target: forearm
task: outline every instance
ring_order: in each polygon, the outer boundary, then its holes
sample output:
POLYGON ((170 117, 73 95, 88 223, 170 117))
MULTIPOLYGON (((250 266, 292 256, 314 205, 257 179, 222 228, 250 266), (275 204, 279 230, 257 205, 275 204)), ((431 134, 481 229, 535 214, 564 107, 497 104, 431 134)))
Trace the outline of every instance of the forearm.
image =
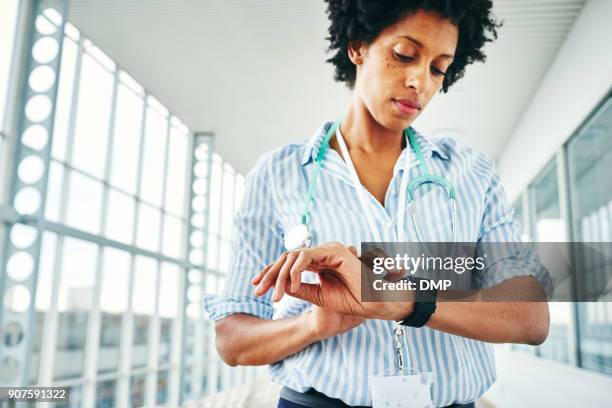
POLYGON ((548 333, 548 306, 546 302, 438 302, 436 310, 427 324, 431 328, 453 334, 477 340, 495 343, 519 343, 535 345, 541 344, 546 338, 548 333))
POLYGON ((499 343, 509 343, 540 344, 547 338, 549 323, 548 306, 545 293, 534 277, 516 277, 503 282, 491 288, 478 291, 466 292, 460 301, 452 301, 452 293, 446 294, 442 292, 435 312, 428 323, 428 327, 442 331, 478 340, 499 343))
POLYGON ((266 320, 247 314, 236 314, 225 318, 217 322, 215 326, 216 334, 216 347, 224 361, 232 366, 241 365, 261 365, 270 364, 281 360, 288 356, 296 353, 319 339, 307 320, 306 315, 290 317, 276 320, 266 320))

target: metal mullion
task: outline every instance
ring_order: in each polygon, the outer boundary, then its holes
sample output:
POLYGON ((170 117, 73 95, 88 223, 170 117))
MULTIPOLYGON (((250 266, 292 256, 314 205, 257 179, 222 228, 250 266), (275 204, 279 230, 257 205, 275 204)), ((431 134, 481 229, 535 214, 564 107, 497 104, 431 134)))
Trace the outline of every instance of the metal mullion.
MULTIPOLYGON (((104 246, 98 243, 97 252, 97 261, 95 275, 92 305, 88 318, 87 337, 87 343, 85 349, 84 381, 83 396, 84 406, 93 406, 95 402, 97 364, 101 318, 100 306, 101 286, 104 263, 104 246)), ((109 193, 108 181, 110 177, 112 162, 112 155, 114 140, 118 86, 118 73, 114 72, 114 77, 111 104, 111 112, 108 135, 108 142, 106 154, 106 161, 104 177, 104 184, 101 211, 101 216, 99 226, 100 235, 104 236, 106 227, 109 193)))
MULTIPOLYGON (((567 163, 565 153, 565 147, 561 147, 556 156, 557 176, 560 212, 561 218, 565 224, 565 241, 571 242, 570 238, 572 233, 569 197, 567 163)), ((570 321, 567 328, 567 352, 569 364, 576 366, 578 362, 578 354, 577 315, 574 310, 576 308, 570 307, 570 321)), ((574 282, 570 281, 570 293, 574 293, 574 282)), ((570 259, 572 258, 570 253, 570 259)))
MULTIPOLYGON (((221 243, 225 240, 222 236, 221 231, 223 220, 221 219, 219 222, 219 229, 217 237, 217 243, 218 241, 217 247, 216 256, 217 262, 216 269, 222 276, 223 274, 220 268, 219 262, 221 253, 221 243)), ((221 164, 221 184, 219 202, 220 214, 222 219, 223 198, 224 185, 226 181, 224 165, 224 161, 221 164)), ((219 281, 216 281, 217 286, 215 290, 219 291, 219 281)))
MULTIPOLYGON (((159 287, 161 280, 161 259, 156 261, 157 267, 157 273, 155 289, 155 296, 153 313, 149 325, 149 332, 147 349, 147 366, 155 372, 146 375, 145 382, 145 405, 152 406, 155 400, 156 382, 156 377, 155 373, 158 365, 158 352, 160 333, 160 321, 159 310, 160 292, 159 287)), ((165 216, 163 208, 165 201, 167 182, 168 149, 170 130, 170 116, 166 118, 167 128, 165 144, 164 169, 164 179, 162 183, 161 213, 158 242, 158 251, 162 254, 162 250, 165 221, 165 216)))
POLYGON ((149 332, 147 348, 147 361, 146 365, 147 369, 147 373, 145 377, 145 393, 144 398, 145 406, 153 406, 155 402, 158 361, 158 351, 160 326, 159 321, 159 302, 160 294, 159 287, 161 280, 161 261, 156 262, 157 268, 154 305, 153 308, 153 313, 150 319, 148 330, 149 332))
MULTIPOLYGON (((218 391, 222 391, 227 388, 229 383, 231 385, 229 367, 220 357, 217 359, 218 363, 216 366, 219 371, 220 369, 223 382, 223 387, 218 391)), ((220 268, 221 249, 225 240, 222 234, 223 219, 222 218, 223 211, 221 209, 221 219, 219 224, 219 228, 217 242, 217 252, 216 256, 217 260, 217 271, 219 271, 221 276, 225 275, 220 268)), ((219 198, 220 208, 223 209, 223 203, 225 185, 228 181, 226 176, 225 163, 224 159, 221 164, 221 193, 219 198)), ((217 283, 216 291, 218 292, 221 287, 220 279, 217 279, 216 285, 217 283)), ((211 335, 215 335, 211 325, 209 329, 211 335)), ((222 277, 223 281, 225 282, 225 277, 222 277)), ((216 387, 219 387, 218 383, 216 387)))
MULTIPOLYGON (((191 221, 196 212, 193 207, 192 202, 195 197, 193 185, 197 177, 194 170, 196 159, 195 153, 197 148, 202 145, 206 145, 208 149, 206 162, 207 170, 204 196, 205 208, 201 209, 206 225, 209 219, 210 189, 210 174, 212 158, 212 134, 204 133, 194 133, 190 139, 190 162, 189 183, 189 196, 187 214, 188 223, 187 237, 199 230, 203 235, 203 244, 201 249, 203 255, 202 264, 196 267, 203 274, 199 286, 201 293, 205 282, 204 265, 206 258, 207 225, 201 228, 196 228, 191 221)), ((200 309, 197 317, 193 322, 193 332, 190 338, 194 340, 193 345, 193 360, 187 365, 185 353, 185 344, 187 337, 186 329, 187 325, 186 308, 186 292, 189 284, 187 274, 183 278, 184 286, 182 296, 185 302, 181 311, 184 321, 182 329, 182 343, 180 382, 180 402, 183 402, 183 391, 185 380, 185 366, 191 365, 192 369, 190 375, 192 386, 191 395, 198 395, 202 391, 203 369, 202 364, 204 351, 203 342, 198 342, 197 339, 203 339, 205 335, 204 331, 203 314, 200 309)), ((186 252, 191 253, 191 241, 187 239, 185 245, 186 252)))
POLYGON ((533 236, 531 228, 530 220, 531 218, 529 198, 529 187, 527 187, 521 195, 521 199, 523 211, 521 223, 522 223, 524 232, 530 240, 533 236))
MULTIPOLYGON (((34 8, 33 3, 21 1, 18 5, 15 28, 13 48, 6 92, 4 122, 0 124, 2 132, 6 132, 3 144, 3 150, 0 154, 0 172, 7 176, 5 185, 0 185, 0 202, 8 202, 10 197, 11 181, 17 175, 13 172, 15 155, 11 154, 19 143, 20 133, 19 123, 21 112, 25 99, 22 90, 27 79, 26 73, 32 44, 30 39, 31 21, 34 8)), ((2 293, 3 285, 0 283, 0 293, 2 293)))
MULTIPOLYGON (((185 307, 186 309, 186 291, 188 283, 188 268, 181 267, 179 278, 179 294, 177 308, 177 316, 172 327, 172 336, 170 356, 170 362, 171 368, 169 372, 168 397, 168 404, 171 406, 178 406, 182 401, 182 381, 184 368, 183 365, 184 360, 182 356, 184 352, 184 328, 186 324, 185 307)), ((188 209, 191 205, 190 201, 185 199, 191 189, 191 173, 187 171, 193 167, 193 156, 194 140, 184 135, 188 142, 187 151, 192 153, 187 155, 185 163, 185 186, 183 198, 184 202, 184 206, 183 217, 188 217, 189 213, 188 209)), ((182 258, 188 261, 187 251, 189 236, 188 220, 179 217, 183 225, 183 230, 181 248, 182 258)))
MULTIPOLYGON (((46 317, 41 344, 40 362, 39 379, 39 383, 44 385, 53 383, 53 369, 56 353, 58 320, 57 307, 59 284, 61 280, 64 242, 64 237, 61 235, 57 235, 57 243, 55 255, 55 268, 53 273, 51 302, 49 310, 46 317)), ((71 164, 72 160, 74 139, 74 132, 76 120, 82 63, 83 41, 82 36, 77 43, 77 53, 70 106, 68 131, 65 155, 67 164, 71 164)), ((68 171, 64 171, 63 178, 63 182, 64 190, 61 196, 60 204, 59 223, 65 223, 68 200, 70 189, 70 179, 68 171)), ((58 79, 61 75, 62 74, 58 74, 58 79)))
MULTIPOLYGON (((197 267, 189 262, 180 259, 167 256, 131 245, 127 244, 84 231, 68 226, 50 221, 46 220, 42 222, 43 229, 52 232, 65 236, 72 237, 81 240, 90 242, 104 246, 125 251, 135 255, 142 255, 153 259, 178 265, 186 268, 197 267)), ((32 221, 28 219, 20 219, 23 224, 32 224, 32 221)), ((2 212, 0 209, 0 217, 2 212)), ((10 214, 6 215, 10 218, 10 214)))
MULTIPOLYGON (((215 335, 214 329, 212 325, 207 327, 210 336, 208 360, 213 360, 216 362, 212 366, 211 372, 208 377, 210 381, 209 384, 213 384, 215 390, 222 391, 224 389, 219 389, 218 378, 220 369, 225 384, 227 376, 225 364, 218 355, 215 348, 213 347, 215 335), (214 355, 216 358, 212 359, 214 355)), ((217 243, 217 250, 215 255, 217 260, 216 271, 216 284, 215 291, 218 292, 220 285, 220 277, 224 276, 224 275, 219 268, 219 262, 221 251, 221 243, 223 239, 221 235, 222 220, 219 221, 219 229, 216 235, 217 243)), ((222 160, 220 164, 221 172, 220 187, 219 208, 222 209, 224 185, 226 179, 224 166, 225 162, 222 160)), ((213 160, 211 151, 211 161, 213 160)))
MULTIPOLYGON (((108 73, 110 74, 114 74, 118 71, 117 66, 116 62, 115 64, 115 70, 112 70, 105 66, 105 63, 103 62, 99 59, 92 53, 85 49, 84 52, 91 58, 102 68, 108 73)), ((97 48, 101 51, 104 52, 100 48, 95 45, 94 44, 90 39, 87 39, 90 43, 93 46, 97 48)))
MULTIPOLYGON (((562 205, 562 217, 566 220, 567 242, 577 242, 577 238, 573 223, 572 204, 572 188, 570 178, 568 152, 569 140, 563 146, 557 158, 560 169, 558 173, 560 190, 559 194, 562 205)), ((582 367, 582 359, 580 351, 580 318, 579 303, 576 298, 577 290, 575 273, 573 278, 570 283, 571 290, 570 292, 575 301, 570 304, 570 320, 568 326, 568 353, 569 363, 578 367, 582 367)), ((574 270, 575 260, 575 255, 572 249, 569 254, 570 258, 570 264, 574 270)))
MULTIPOLYGON (((128 407, 129 399, 129 387, 130 373, 132 369, 132 364, 131 353, 132 349, 134 320, 132 305, 135 263, 136 254, 133 253, 130 262, 130 272, 128 288, 128 300, 127 311, 123 318, 122 331, 122 339, 120 349, 120 379, 117 385, 116 404, 118 408, 128 407)), ((142 96, 143 100, 143 108, 141 122, 138 165, 136 185, 136 197, 140 196, 144 155, 144 144, 146 128, 147 108, 147 104, 146 100, 147 92, 142 96)), ((139 215, 140 202, 136 201, 132 235, 132 245, 135 247, 138 231, 137 231, 139 215)))
POLYGON ((169 115, 166 120, 167 124, 166 138, 165 141, 165 151, 163 169, 163 173, 161 207, 161 219, 160 223, 158 244, 159 252, 163 254, 163 247, 164 239, 163 241, 166 214, 165 209, 167 189, 167 178, 169 158, 170 134, 172 125, 170 120, 171 116, 169 115))
MULTIPOLYGON (((203 243, 203 250, 205 254, 204 258, 206 262, 203 266, 202 275, 202 292, 205 291, 207 275, 205 271, 208 269, 208 252, 209 240, 210 218, 210 206, 212 186, 212 173, 214 146, 213 144, 214 140, 211 135, 209 144, 207 169, 206 176, 206 198, 205 202, 207 203, 204 215, 205 219, 205 226, 203 232, 204 236, 203 243)), ((210 393, 211 387, 211 377, 209 373, 208 367, 204 368, 204 353, 199 354, 199 360, 196 358, 192 372, 195 374, 199 372, 201 376, 206 376, 206 391, 210 393)), ((208 337, 208 347, 210 349, 205 352, 209 359, 215 351, 213 344, 214 335, 212 325, 208 326, 206 324, 205 318, 202 313, 198 322, 202 331, 206 331, 204 335, 208 337)), ((198 389, 201 389, 202 378, 198 378, 198 389)), ((215 375, 215 382, 212 384, 216 386, 216 372, 215 375)), ((198 356, 195 352, 194 356, 198 356)))

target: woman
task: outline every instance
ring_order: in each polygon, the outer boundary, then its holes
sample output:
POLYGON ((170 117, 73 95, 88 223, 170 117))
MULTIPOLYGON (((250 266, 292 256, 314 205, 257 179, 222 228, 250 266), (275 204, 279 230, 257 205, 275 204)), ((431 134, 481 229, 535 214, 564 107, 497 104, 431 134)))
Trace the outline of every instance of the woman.
MULTIPOLYGON (((265 155, 248 175, 246 196, 234 223, 236 228, 231 265, 224 294, 205 298, 205 309, 216 323, 217 349, 228 365, 270 365, 272 379, 284 385, 278 407, 331 406, 370 406, 373 393, 380 390, 377 378, 404 370, 413 374, 426 373, 431 377, 424 377, 426 400, 434 406, 470 406, 495 380, 494 356, 490 342, 542 343, 549 332, 547 303, 465 302, 439 302, 433 310, 416 312, 422 301, 362 303, 359 298, 360 261, 353 248, 367 241, 451 241, 475 242, 520 241, 518 229, 507 206, 492 160, 452 139, 432 141, 409 128, 438 91, 445 91, 463 76, 467 64, 484 60, 483 45, 496 37, 496 23, 492 16, 490 0, 328 0, 331 63, 335 66, 337 80, 345 82, 352 90, 352 98, 342 120, 324 124, 308 142, 290 144, 265 155), (456 192, 456 228, 449 218, 447 192, 437 186, 426 185, 415 191, 423 229, 416 228, 405 205, 407 181, 420 176, 423 168, 452 182, 456 192), (402 340, 404 348, 396 360, 394 321, 408 322, 402 340)), ((481 277, 483 286, 495 291, 510 279, 527 291, 541 294, 542 265, 525 263, 518 268, 499 262, 481 277)), ((405 393, 409 407, 414 389, 407 385, 397 392, 405 393)))

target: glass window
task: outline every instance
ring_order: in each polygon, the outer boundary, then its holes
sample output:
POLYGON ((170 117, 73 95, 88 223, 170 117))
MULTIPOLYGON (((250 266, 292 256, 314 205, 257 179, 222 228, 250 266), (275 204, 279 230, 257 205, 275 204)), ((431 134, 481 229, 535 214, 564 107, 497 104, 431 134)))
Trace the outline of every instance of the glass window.
POLYGON ((100 307, 101 319, 98 361, 98 372, 105 372, 116 371, 118 368, 122 321, 123 314, 127 311, 127 306, 131 256, 126 252, 110 248, 105 248, 103 254, 103 266, 100 297, 100 307))
POLYGON ((98 382, 96 389, 96 408, 111 408, 115 407, 116 380, 107 380, 109 381, 98 382))
POLYGON ((19 0, 4 0, 0 2, 0 131, 4 129, 4 119, 6 104, 6 98, 8 89, 11 64, 15 37, 15 30, 16 26, 19 0))
MULTIPOLYGON (((566 227, 561 215, 559 190, 556 161, 553 159, 540 174, 530 188, 534 204, 535 238, 538 242, 546 242, 565 241, 565 236, 566 227)), ((536 354, 564 362, 569 362, 568 337, 569 324, 571 315, 571 303, 554 302, 549 305, 550 315, 550 324, 549 335, 546 341, 536 349, 536 354)))
POLYGON ((74 228, 86 231, 95 234, 100 232, 101 205, 102 201, 102 192, 103 188, 102 183, 75 171, 71 171, 70 176, 70 184, 67 211, 66 214, 66 224, 74 228))
POLYGON ((169 378, 168 371, 160 371, 157 376, 157 392, 156 401, 157 405, 163 405, 167 402, 168 396, 168 380, 169 378))
MULTIPOLYGON (((612 99, 609 99, 587 125, 568 143, 567 151, 571 198, 572 197, 572 216, 576 241, 591 242, 612 242, 612 186, 609 181, 609 175, 612 170, 612 99)), ((612 303, 592 303, 584 302, 578 304, 580 358, 582 366, 612 375, 612 356, 609 351, 612 346, 612 303)), ((604 281, 596 287, 605 287, 604 281)), ((610 269, 612 265, 608 264, 603 267, 610 269)))
POLYGON ((82 394, 82 390, 81 386, 73 386, 69 388, 69 401, 65 403, 56 403, 54 408, 76 408, 81 407, 82 394))
POLYGON ((184 374, 183 388, 182 392, 183 400, 184 402, 188 402, 192 400, 193 399, 192 392, 192 387, 191 383, 192 377, 192 371, 191 367, 188 367, 183 370, 184 374))
POLYGON ((187 182, 188 146, 188 136, 173 126, 170 132, 167 175, 165 205, 167 211, 180 217, 185 217, 185 199, 186 201, 185 187, 187 182))
POLYGON ((54 222, 60 222, 60 210, 62 201, 64 186, 64 165, 63 165, 53 160, 50 163, 49 173, 47 189, 47 194, 45 206, 45 218, 54 222))
POLYGON ((140 143, 144 103, 143 99, 126 86, 120 83, 118 89, 112 156, 112 165, 110 179, 111 184, 123 190, 132 194, 136 194, 136 188, 138 172, 140 143))
POLYGON ((178 304, 179 288, 180 270, 177 265, 167 263, 163 263, 161 267, 159 289, 159 303, 160 331, 159 358, 160 364, 169 362, 171 345, 172 341, 173 325, 178 315, 178 304))
POLYGON ((146 201, 158 207, 162 207, 162 194, 165 169, 164 169, 166 145, 168 121, 166 117, 163 116, 154 108, 148 105, 146 115, 146 120, 143 163, 141 190, 141 198, 146 201))
POLYGON ((159 249, 159 242, 160 230, 161 214, 160 210, 145 204, 141 203, 139 207, 139 214, 137 232, 138 230, 137 239, 137 246, 154 252, 159 249))
POLYGON ((543 172, 537 177, 536 181, 532 184, 531 188, 535 206, 535 239, 540 242, 562 242, 566 241, 566 229, 564 221, 561 217, 557 168, 556 162, 554 160, 547 165, 543 172))
POLYGON ((57 98, 54 124, 52 146, 51 145, 52 156, 58 160, 65 161, 71 108, 74 86, 78 47, 76 43, 64 36, 57 98))
POLYGON ((212 270, 217 270, 219 263, 219 242, 216 236, 210 234, 207 241, 207 254, 206 259, 208 268, 212 270))
POLYGON ((130 385, 130 406, 135 407, 140 407, 144 406, 145 379, 145 375, 139 375, 131 378, 130 385))
POLYGON ((82 59, 82 63, 76 117, 72 164, 76 167, 98 178, 103 178, 106 161, 106 154, 108 139, 114 76, 88 54, 84 53, 82 59))
POLYGON ((170 215, 166 215, 164 221, 164 225, 163 244, 162 251, 165 255, 176 258, 183 258, 182 253, 183 247, 185 226, 184 222, 170 215))
POLYGON ((87 329, 87 324, 89 312, 92 306, 96 263, 98 249, 95 244, 67 237, 64 237, 63 250, 61 265, 61 274, 58 292, 58 320, 57 345, 54 369, 54 378, 58 380, 82 376, 87 329))
POLYGON ((221 236, 226 239, 230 240, 232 232, 232 224, 234 211, 233 199, 235 183, 234 180, 234 171, 230 166, 226 164, 224 170, 222 193, 221 226, 221 236))
POLYGON ((108 198, 108 205, 105 235, 110 239, 122 242, 128 244, 133 242, 133 233, 135 206, 135 200, 129 196, 110 188, 108 198))
POLYGON ((132 356, 132 366, 137 367, 146 365, 146 358, 149 333, 149 326, 150 320, 154 312, 157 280, 157 262, 152 258, 137 256, 135 262, 132 299, 132 307, 134 314, 134 326, 132 356))
POLYGON ((52 291, 56 257, 57 237, 54 233, 44 232, 41 245, 41 250, 35 302, 36 309, 34 326, 36 330, 32 337, 29 374, 29 384, 36 384, 38 381, 38 373, 40 361, 40 354, 44 323, 49 309, 51 305, 51 295, 52 291))
POLYGON ((213 157, 211 173, 210 200, 209 228, 209 232, 217 234, 219 233, 221 213, 222 182, 223 177, 222 164, 220 157, 214 153, 213 157))

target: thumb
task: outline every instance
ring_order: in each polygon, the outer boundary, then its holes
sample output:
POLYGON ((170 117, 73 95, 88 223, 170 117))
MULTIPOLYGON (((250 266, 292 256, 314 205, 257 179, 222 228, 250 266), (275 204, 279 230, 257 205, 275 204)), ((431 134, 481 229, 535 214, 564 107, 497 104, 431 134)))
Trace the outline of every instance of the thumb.
POLYGON ((323 307, 323 304, 321 296, 321 289, 319 284, 301 283, 298 289, 294 291, 288 290, 287 293, 292 296, 309 302, 318 306, 323 307))
POLYGON ((351 245, 347 247, 348 249, 354 256, 359 257, 359 252, 357 248, 351 245))

